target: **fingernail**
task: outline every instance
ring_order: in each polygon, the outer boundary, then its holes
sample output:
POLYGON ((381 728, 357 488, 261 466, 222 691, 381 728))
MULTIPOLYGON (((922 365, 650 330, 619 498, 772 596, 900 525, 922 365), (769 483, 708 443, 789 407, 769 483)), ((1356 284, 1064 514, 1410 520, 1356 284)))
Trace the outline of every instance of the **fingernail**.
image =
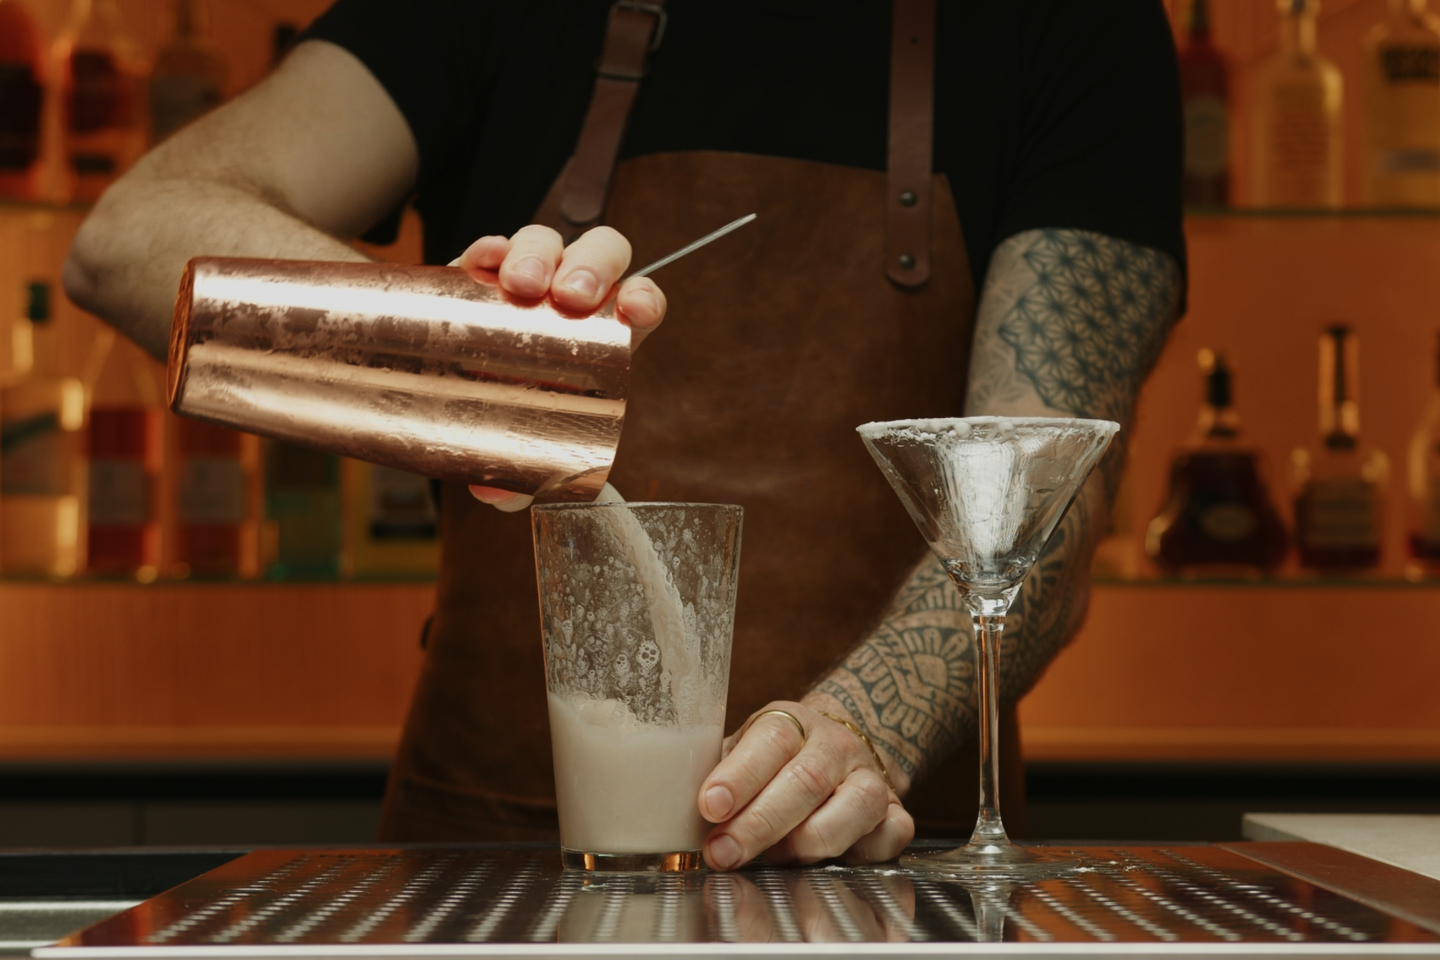
POLYGON ((710 861, 713 868, 720 870, 728 870, 738 865, 742 856, 741 848, 731 837, 722 834, 710 842, 709 847, 710 861))
POLYGON ((534 281, 537 285, 544 283, 546 276, 546 269, 544 263, 537 257, 525 257, 511 266, 512 276, 534 281))
POLYGON ((587 299, 593 298, 598 292, 599 288, 598 278, 591 272, 582 269, 573 272, 567 276, 562 285, 563 289, 587 299))
POLYGON ((705 792, 705 802, 708 818, 713 822, 720 822, 728 818, 734 804, 733 796, 726 786, 717 784, 705 792))

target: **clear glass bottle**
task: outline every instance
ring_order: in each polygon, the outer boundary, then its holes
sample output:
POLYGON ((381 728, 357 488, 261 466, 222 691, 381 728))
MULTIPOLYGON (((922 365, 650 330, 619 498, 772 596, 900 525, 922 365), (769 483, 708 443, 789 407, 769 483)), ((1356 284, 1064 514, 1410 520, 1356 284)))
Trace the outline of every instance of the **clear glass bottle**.
POLYGON ((174 0, 175 27, 173 36, 157 54, 149 82, 149 100, 152 143, 157 143, 222 102, 227 73, 225 61, 218 47, 208 36, 208 16, 203 0, 174 0))
POLYGON ((1256 80, 1250 132, 1254 204, 1264 207, 1340 207, 1342 202, 1341 112, 1344 86, 1339 68, 1316 52, 1316 24, 1319 0, 1276 0, 1282 17, 1280 50, 1260 66, 1256 80))
POLYGON ((1195 432, 1173 459, 1167 501, 1146 529, 1146 552, 1163 571, 1188 576, 1250 577, 1274 571, 1286 557, 1287 539, 1283 523, 1269 496, 1261 454, 1241 440, 1238 414, 1233 402, 1231 373, 1223 357, 1205 348, 1199 356, 1205 391, 1195 432))
POLYGON ((266 560, 266 577, 277 580, 337 578, 341 565, 342 524, 339 457, 279 442, 268 442, 265 453, 265 533, 263 549, 266 560))
POLYGON ((1380 565, 1389 477, 1388 459, 1382 451, 1362 446, 1359 435, 1358 372, 1358 340, 1349 327, 1338 325, 1328 328, 1320 338, 1319 392, 1320 445, 1313 449, 1297 448, 1292 456, 1295 493, 1295 538, 1301 566, 1322 571, 1362 570, 1380 565))
POLYGON ((1365 41, 1362 59, 1363 132, 1361 142, 1362 199, 1366 205, 1384 207, 1440 207, 1440 21, 1426 9, 1426 0, 1390 0, 1388 17, 1373 29, 1365 41))
POLYGON ((25 316, 15 322, 16 335, 25 341, 26 371, 0 390, 0 570, 9 575, 64 577, 73 576, 80 564, 81 493, 84 488, 84 466, 80 435, 84 422, 84 388, 80 378, 63 375, 60 368, 58 336, 51 319, 51 284, 37 280, 25 285, 25 316))
POLYGON ((161 560, 160 526, 158 520, 158 484, 162 454, 160 426, 162 410, 154 362, 136 344, 104 327, 98 332, 90 366, 95 375, 89 386, 90 403, 87 439, 88 472, 86 572, 96 576, 131 577, 148 583, 157 577, 161 560))
POLYGON ((429 479, 390 468, 353 460, 345 460, 343 466, 343 485, 345 521, 345 571, 348 576, 360 578, 397 577, 429 578, 438 574, 439 554, 437 518, 429 479))
POLYGON ((1186 43, 1179 53, 1184 126, 1184 202, 1189 206, 1222 207, 1230 204, 1230 121, 1229 68, 1225 57, 1212 41, 1209 14, 1209 0, 1193 0, 1186 43))
POLYGON ((96 200, 113 181, 139 158, 144 149, 146 129, 142 91, 146 65, 137 47, 123 28, 116 0, 73 0, 69 20, 55 44, 53 58, 59 85, 69 198, 87 202, 96 200))
POLYGON ((40 29, 33 16, 19 0, 0 0, 0 197, 21 200, 40 200, 42 109, 45 78, 44 46, 40 29))
MULTIPOLYGON (((1436 387, 1409 444, 1407 487, 1407 539, 1415 573, 1433 575, 1440 571, 1440 349, 1436 351, 1436 387)), ((1440 335, 1436 345, 1440 348, 1440 335)))

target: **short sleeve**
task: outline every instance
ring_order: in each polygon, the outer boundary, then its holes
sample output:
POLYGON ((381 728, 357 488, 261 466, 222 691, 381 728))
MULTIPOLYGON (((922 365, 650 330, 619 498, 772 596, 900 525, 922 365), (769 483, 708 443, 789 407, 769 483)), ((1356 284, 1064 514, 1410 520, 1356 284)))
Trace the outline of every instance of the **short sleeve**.
POLYGON ((1168 20, 1158 0, 1057 0, 1032 6, 1030 22, 1022 25, 1022 33, 1034 39, 1024 47, 1015 75, 1021 87, 1014 163, 1006 173, 997 240, 1031 229, 1062 227, 1089 230, 1147 245, 1171 255, 1184 271, 1186 263, 1181 184, 1183 137, 1177 57, 1168 20))

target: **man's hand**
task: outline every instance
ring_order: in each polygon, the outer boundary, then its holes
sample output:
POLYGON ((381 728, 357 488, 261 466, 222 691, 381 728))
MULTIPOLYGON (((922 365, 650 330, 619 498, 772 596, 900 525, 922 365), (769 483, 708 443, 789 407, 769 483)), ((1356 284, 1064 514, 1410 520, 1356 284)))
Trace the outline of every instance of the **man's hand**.
MULTIPOLYGON (((535 299, 550 296, 559 308, 579 314, 589 314, 599 308, 631 262, 631 246, 626 238, 610 227, 593 227, 566 248, 558 232, 541 224, 523 227, 512 237, 489 236, 478 239, 452 264, 474 272, 498 273, 500 287, 517 297, 535 299)), ((632 328, 632 348, 660 324, 667 308, 664 294, 651 279, 634 277, 621 284, 617 296, 617 316, 632 328)))
POLYGON ((723 759, 701 786, 698 801, 701 814, 718 825, 705 841, 704 854, 711 869, 732 870, 765 851, 775 864, 806 863, 841 855, 851 864, 892 860, 913 839, 914 823, 895 792, 888 788, 869 750, 848 728, 797 702, 771 702, 725 742, 723 759), (805 738, 789 719, 768 710, 782 710, 796 717, 805 729, 805 738))
MULTIPOLYGON (((475 240, 453 264, 477 275, 497 275, 501 288, 519 298, 538 299, 549 296, 560 309, 586 316, 601 307, 631 262, 630 241, 609 226, 592 228, 567 247, 556 230, 542 225, 531 225, 521 228, 513 237, 489 236, 475 240)), ((616 298, 616 317, 632 328, 632 350, 662 322, 667 306, 663 292, 651 279, 647 277, 626 279, 620 286, 616 298)), ((471 495, 506 512, 522 510, 533 501, 529 496, 491 487, 471 485, 471 495)))

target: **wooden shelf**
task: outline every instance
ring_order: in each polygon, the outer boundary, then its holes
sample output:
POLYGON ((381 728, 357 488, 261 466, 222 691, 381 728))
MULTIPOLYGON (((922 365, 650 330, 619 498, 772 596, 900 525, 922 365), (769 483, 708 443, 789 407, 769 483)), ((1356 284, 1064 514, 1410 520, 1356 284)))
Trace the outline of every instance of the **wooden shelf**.
POLYGON ((45 759, 388 758, 393 751, 422 658, 418 634, 433 605, 434 585, 420 583, 248 584, 57 584, 0 582, 0 761, 45 759))

